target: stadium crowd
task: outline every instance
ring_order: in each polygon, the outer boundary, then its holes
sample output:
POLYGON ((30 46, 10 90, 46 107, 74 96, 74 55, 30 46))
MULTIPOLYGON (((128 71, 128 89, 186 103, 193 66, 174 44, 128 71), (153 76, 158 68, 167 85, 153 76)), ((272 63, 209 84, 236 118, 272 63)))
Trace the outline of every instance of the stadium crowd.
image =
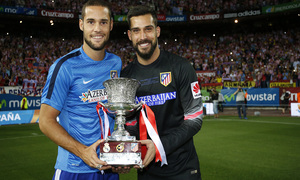
MULTIPOLYGON (((146 5, 151 6, 155 8, 158 14, 174 15, 189 14, 219 13, 224 13, 241 11, 250 10, 260 9, 264 6, 276 5, 289 2, 293 2, 295 0, 168 0, 164 1, 156 0, 108 0, 112 5, 114 15, 124 15, 128 13, 128 8, 134 5, 146 5)), ((44 9, 62 11, 75 12, 80 13, 84 1, 78 0, 25 0, 0 0, 0 5, 31 8, 44 9)))
MULTIPOLYGON (((282 30, 276 30, 264 32, 246 33, 228 33, 223 35, 213 36, 209 36, 194 34, 178 33, 165 37, 161 37, 159 43, 162 49, 172 52, 188 59, 197 71, 212 71, 216 72, 216 77, 202 76, 198 78, 201 83, 217 83, 227 81, 255 81, 257 87, 265 88, 269 86, 271 81, 286 81, 295 82, 297 87, 300 87, 300 30, 298 26, 295 28, 291 28, 287 31, 282 30)), ((80 37, 63 39, 53 34, 40 32, 38 36, 34 37, 28 36, 21 32, 12 34, 0 34, 0 86, 20 86, 43 87, 50 65, 59 57, 80 46, 82 41, 80 37)), ((183 12, 189 12, 193 11, 201 13, 209 13, 206 10, 197 10, 197 6, 209 9, 210 13, 219 11, 217 7, 222 7, 224 9, 250 8, 256 4, 265 5, 279 4, 289 1, 279 0, 260 0, 211 1, 177 1, 173 0, 163 1, 137 1, 119 0, 121 1, 110 0, 113 4, 114 10, 114 14, 126 14, 127 8, 131 5, 141 3, 153 3, 159 12, 168 14, 173 7, 185 6, 183 12)), ((62 10, 77 11, 81 8, 82 2, 73 0, 54 1, 28 0, 0 0, 0 5, 45 8, 66 8, 56 10, 62 10)), ((120 56, 123 62, 124 67, 133 60, 135 54, 127 35, 116 38, 112 37, 109 44, 108 50, 120 56)))
MULTIPOLYGON (((179 55, 188 59, 197 71, 212 71, 216 72, 216 77, 203 76, 200 83, 214 83, 226 81, 256 81, 256 87, 269 87, 270 81, 291 81, 296 82, 298 88, 300 81, 300 29, 294 29, 287 32, 281 30, 264 33, 235 34, 216 37, 208 37, 193 35, 187 36, 183 34, 177 35, 178 39, 162 38, 159 43, 161 48, 179 55)), ((1 65, 0 74, 0 86, 5 86, 24 85, 23 80, 37 80, 37 86, 43 86, 50 65, 59 57, 80 46, 80 38, 76 39, 46 38, 36 38, 8 35, 0 35, 1 48, 0 53, 1 65)), ((108 50, 120 56, 125 67, 134 58, 135 54, 130 42, 126 37, 110 39, 108 50)))

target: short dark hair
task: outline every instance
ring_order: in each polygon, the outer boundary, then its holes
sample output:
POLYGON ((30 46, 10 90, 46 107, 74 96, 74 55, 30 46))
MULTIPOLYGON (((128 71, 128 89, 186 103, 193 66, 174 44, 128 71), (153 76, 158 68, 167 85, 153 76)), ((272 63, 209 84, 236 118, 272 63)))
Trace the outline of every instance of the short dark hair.
POLYGON ((91 6, 100 6, 108 8, 109 12, 110 20, 112 17, 112 15, 111 4, 105 1, 101 0, 87 0, 89 1, 85 2, 82 8, 82 19, 84 19, 85 13, 85 11, 86 7, 91 6))
POLYGON ((152 15, 155 26, 157 26, 157 15, 154 9, 148 6, 147 6, 137 5, 139 6, 135 6, 130 9, 127 15, 127 21, 130 29, 131 25, 130 19, 135 16, 139 16, 143 15, 150 14, 152 15))

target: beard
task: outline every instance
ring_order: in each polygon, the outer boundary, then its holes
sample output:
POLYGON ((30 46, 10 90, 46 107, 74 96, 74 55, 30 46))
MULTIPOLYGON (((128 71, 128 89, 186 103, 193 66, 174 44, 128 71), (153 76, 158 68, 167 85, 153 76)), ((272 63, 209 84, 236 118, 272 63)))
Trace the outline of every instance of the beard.
POLYGON ((86 38, 84 38, 85 43, 92 49, 98 51, 103 50, 105 46, 108 42, 108 39, 105 39, 103 43, 98 46, 98 47, 86 38))
POLYGON ((134 45, 133 46, 134 50, 136 51, 139 56, 145 60, 149 60, 153 54, 157 46, 157 38, 153 43, 149 40, 145 40, 137 43, 134 45), (142 43, 150 43, 151 45, 151 47, 149 51, 147 52, 142 52, 138 49, 138 45, 140 44, 144 44, 142 43))

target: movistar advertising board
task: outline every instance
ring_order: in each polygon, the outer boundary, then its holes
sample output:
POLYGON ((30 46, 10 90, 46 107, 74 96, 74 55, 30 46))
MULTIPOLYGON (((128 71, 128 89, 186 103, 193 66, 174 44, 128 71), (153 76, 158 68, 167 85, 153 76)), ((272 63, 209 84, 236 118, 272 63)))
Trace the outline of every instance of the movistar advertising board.
POLYGON ((4 6, 0 6, 0 13, 13 14, 31 15, 36 16, 37 14, 37 9, 33 8, 28 8, 16 7, 4 6))
MULTIPOLYGON (((5 111, 20 110, 22 98, 23 97, 19 95, 7 94, 0 94, 1 111, 5 111)), ((41 101, 41 97, 33 97, 29 96, 27 97, 28 105, 28 110, 40 109, 41 101)))
MULTIPOLYGON (((251 89, 247 89, 248 93, 247 100, 247 105, 250 106, 279 106, 280 97, 279 96, 279 88, 255 88, 251 89)), ((221 92, 223 94, 226 104, 223 105, 226 106, 235 106, 236 104, 236 96, 232 94, 238 89, 234 88, 230 88, 232 89, 222 89, 221 92)))
POLYGON ((0 111, 0 125, 4 125, 17 124, 31 123, 31 122, 33 118, 34 112, 36 110, 21 110, 17 111, 0 111))

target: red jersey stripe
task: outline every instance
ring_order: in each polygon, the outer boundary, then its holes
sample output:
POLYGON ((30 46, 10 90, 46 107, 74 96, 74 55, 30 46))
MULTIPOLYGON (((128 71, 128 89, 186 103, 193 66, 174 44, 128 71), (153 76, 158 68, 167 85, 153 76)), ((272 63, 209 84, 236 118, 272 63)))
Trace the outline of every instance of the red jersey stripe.
POLYGON ((186 116, 185 116, 184 120, 191 119, 195 118, 200 115, 203 114, 203 110, 202 110, 200 111, 199 111, 193 114, 186 116))

